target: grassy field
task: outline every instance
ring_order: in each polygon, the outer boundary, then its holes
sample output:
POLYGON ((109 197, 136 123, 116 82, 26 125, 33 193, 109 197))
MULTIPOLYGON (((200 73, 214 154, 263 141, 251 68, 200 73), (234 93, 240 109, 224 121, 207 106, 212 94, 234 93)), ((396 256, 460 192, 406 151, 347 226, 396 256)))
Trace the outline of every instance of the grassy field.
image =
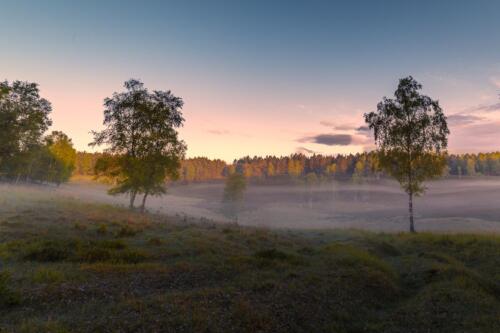
POLYGON ((213 223, 207 220, 135 214, 112 206, 89 204, 26 188, 4 187, 0 198, 0 332, 357 332, 500 332, 500 235, 378 234, 353 230, 333 231, 270 230, 213 223))

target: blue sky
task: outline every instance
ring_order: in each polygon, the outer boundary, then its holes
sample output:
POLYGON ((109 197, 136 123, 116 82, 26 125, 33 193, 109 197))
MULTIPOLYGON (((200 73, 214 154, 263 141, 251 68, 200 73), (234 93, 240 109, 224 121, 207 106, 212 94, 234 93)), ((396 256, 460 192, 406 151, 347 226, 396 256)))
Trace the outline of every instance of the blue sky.
POLYGON ((180 134, 188 142, 188 156, 202 155, 230 160, 243 155, 289 154, 296 152, 342 153, 363 151, 372 147, 370 139, 355 130, 362 124, 362 114, 372 110, 383 96, 392 94, 399 78, 411 74, 424 85, 424 92, 440 101, 451 124, 450 150, 458 152, 500 150, 500 99, 500 1, 168 1, 0 1, 0 79, 36 81, 40 84, 43 95, 53 103, 54 129, 63 130, 72 137, 78 149, 88 149, 89 131, 100 128, 102 120, 102 100, 121 88, 123 81, 132 77, 141 79, 151 89, 170 89, 185 100, 186 123, 180 134), (352 140, 329 141, 324 144, 315 139, 320 135, 349 135, 352 140))

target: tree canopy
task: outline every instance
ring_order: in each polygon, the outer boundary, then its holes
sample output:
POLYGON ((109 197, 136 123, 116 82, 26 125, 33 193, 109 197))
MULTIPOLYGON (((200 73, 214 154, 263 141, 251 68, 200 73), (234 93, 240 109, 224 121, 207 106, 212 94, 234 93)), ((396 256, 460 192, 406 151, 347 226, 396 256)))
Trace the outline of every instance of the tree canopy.
POLYGON ((240 204, 243 200, 244 193, 246 189, 246 179, 244 175, 239 172, 232 172, 226 179, 223 198, 223 201, 225 205, 224 210, 226 215, 233 218, 237 220, 238 213, 240 204))
POLYGON ((51 124, 49 115, 52 110, 50 102, 40 96, 38 86, 36 83, 17 81, 11 83, 5 81, 0 83, 0 132, 0 174, 9 177, 18 177, 26 176, 33 162, 33 150, 42 144, 43 134, 51 124))
POLYGON ((371 130, 373 130, 375 142, 378 148, 380 167, 395 178, 409 196, 410 230, 414 232, 413 211, 413 196, 422 194, 424 190, 423 181, 442 175, 446 164, 445 154, 447 146, 447 137, 449 133, 445 116, 437 100, 434 100, 427 96, 420 94, 422 87, 414 78, 410 76, 400 80, 394 99, 384 98, 377 106, 377 111, 365 114, 365 120, 371 130))
POLYGON ((165 178, 175 179, 179 177, 178 170, 186 149, 185 143, 179 139, 177 130, 184 122, 181 110, 183 106, 183 100, 175 96, 169 91, 148 91, 140 81, 132 79, 124 83, 126 91, 113 94, 112 98, 106 98, 104 102, 104 130, 100 132, 93 132, 94 140, 90 145, 106 145, 105 151, 108 155, 104 157, 102 161, 97 163, 96 173, 115 178, 117 185, 110 190, 110 194, 127 193, 131 196, 130 205, 132 209, 136 194, 144 194, 141 210, 144 210, 145 202, 148 195, 162 195, 165 191, 165 178))

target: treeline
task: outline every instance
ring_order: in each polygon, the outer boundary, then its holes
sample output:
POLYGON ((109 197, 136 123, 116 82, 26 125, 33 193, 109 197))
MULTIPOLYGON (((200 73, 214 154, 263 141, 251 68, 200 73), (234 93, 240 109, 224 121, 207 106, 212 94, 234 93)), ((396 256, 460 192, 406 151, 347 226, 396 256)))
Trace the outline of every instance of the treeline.
POLYGON ((10 181, 49 182, 59 184, 68 180, 74 171, 76 152, 69 137, 62 132, 54 131, 47 135, 43 135, 51 125, 50 114, 52 110, 50 102, 40 96, 37 84, 28 82, 16 81, 10 83, 6 81, 0 83, 0 179, 10 181))
MULTIPOLYGON (((179 180, 183 182, 198 182, 224 179, 229 175, 236 171, 249 179, 257 181, 262 180, 286 181, 292 178, 304 178, 308 175, 314 174, 319 179, 334 179, 345 180, 384 176, 379 170, 375 153, 368 153, 330 156, 320 155, 306 156, 302 154, 294 154, 290 156, 278 157, 273 156, 261 157, 246 157, 236 160, 231 165, 219 159, 213 160, 203 157, 185 159, 181 163, 179 180)), ((500 152, 488 153, 452 155, 447 155, 447 167, 444 171, 444 176, 500 176, 500 152)), ((102 155, 99 153, 77 152, 75 174, 82 176, 93 176, 95 161, 102 155)))

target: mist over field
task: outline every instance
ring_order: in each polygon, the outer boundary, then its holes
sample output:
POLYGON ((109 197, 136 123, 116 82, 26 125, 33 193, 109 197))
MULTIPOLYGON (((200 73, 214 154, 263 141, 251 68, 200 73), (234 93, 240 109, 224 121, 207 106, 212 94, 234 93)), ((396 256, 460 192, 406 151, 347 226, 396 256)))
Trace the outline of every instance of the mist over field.
MULTIPOLYGON (((309 187, 302 185, 249 185, 245 194, 243 203, 238 213, 237 223, 241 225, 275 228, 323 229, 342 228, 355 228, 376 231, 394 232, 407 231, 407 197, 396 182, 385 180, 355 184, 348 182, 331 182, 309 187)), ((498 202, 500 195, 500 180, 493 177, 476 179, 447 179, 428 183, 426 194, 415 200, 416 222, 418 230, 449 232, 500 232, 500 206, 498 202)), ((150 212, 181 216, 190 219, 210 220, 214 222, 235 222, 224 215, 222 202, 224 183, 219 183, 199 183, 171 186, 164 197, 152 197, 148 203, 148 208, 150 212)), ((44 186, 33 186, 32 190, 38 192, 49 191, 58 196, 66 196, 90 202, 107 203, 126 207, 128 200, 128 196, 111 196, 106 193, 107 186, 95 183, 71 182, 58 187, 44 186)))

